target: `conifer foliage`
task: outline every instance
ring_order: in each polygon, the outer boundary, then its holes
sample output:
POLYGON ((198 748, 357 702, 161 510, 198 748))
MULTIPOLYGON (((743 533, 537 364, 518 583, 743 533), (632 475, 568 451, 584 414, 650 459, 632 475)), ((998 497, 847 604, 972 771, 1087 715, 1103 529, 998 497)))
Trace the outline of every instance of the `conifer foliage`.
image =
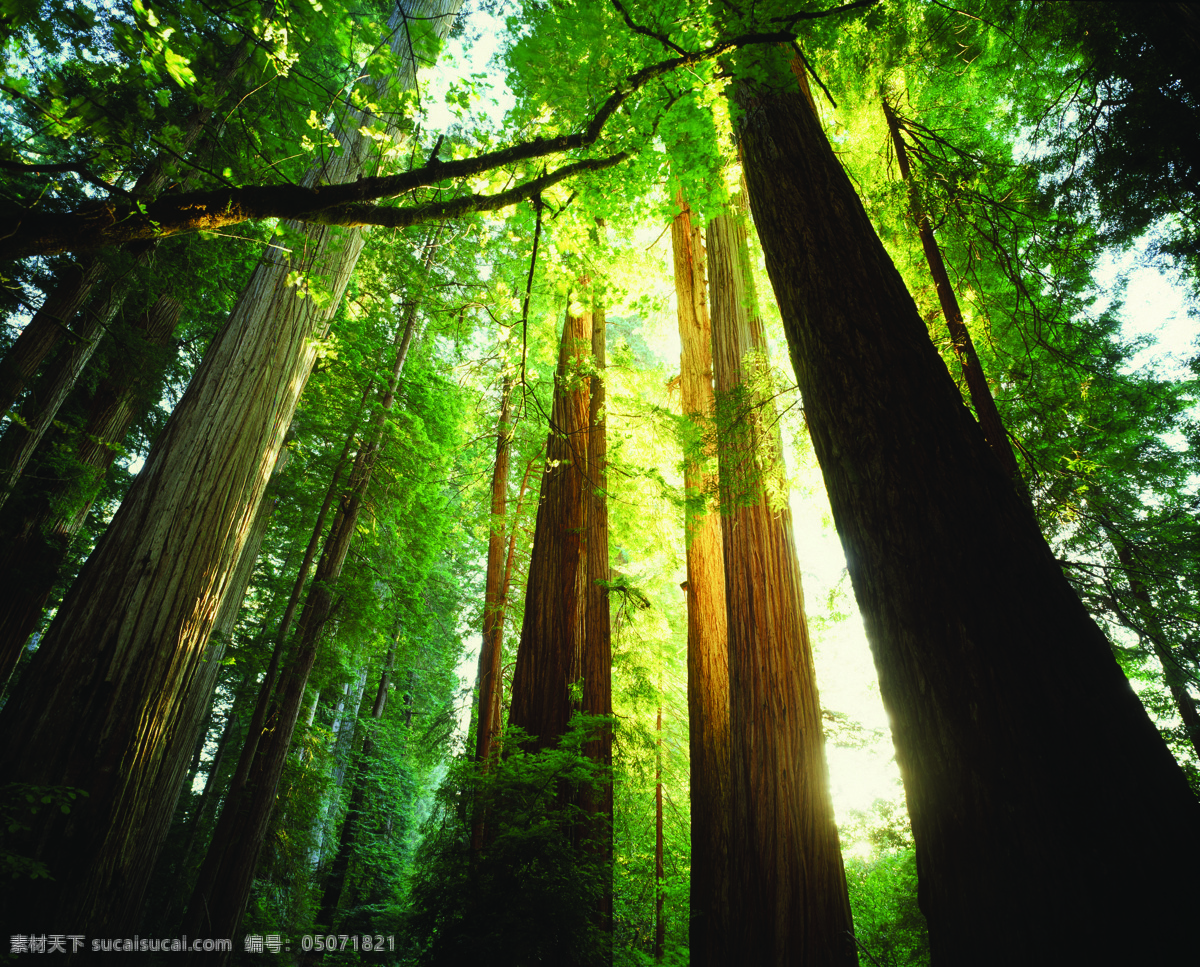
POLYGON ((277 942, 295 962, 530 965, 1171 962, 1193 945, 1200 782, 1197 361, 1146 361, 1119 292, 1098 269, 1138 246, 1196 290, 1196 17, 1187 6, 854 0, 841 5, 625 0, 286 0, 225 6, 172 0, 0 3, 0 451, 0 903, 15 955, 51 936, 229 938, 230 948, 194 951, 197 963, 256 963, 277 942), (832 799, 826 750, 863 729, 833 703, 853 608, 810 588, 797 489, 837 527, 905 790, 855 825, 832 799))

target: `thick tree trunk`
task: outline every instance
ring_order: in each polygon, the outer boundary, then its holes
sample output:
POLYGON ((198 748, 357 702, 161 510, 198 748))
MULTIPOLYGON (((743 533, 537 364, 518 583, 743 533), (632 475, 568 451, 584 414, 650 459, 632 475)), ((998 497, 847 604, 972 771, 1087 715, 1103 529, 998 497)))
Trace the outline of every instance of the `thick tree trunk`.
MULTIPOLYGON (((27 929, 52 931, 65 921, 98 935, 132 934, 143 891, 172 815, 170 809, 195 736, 176 730, 208 696, 194 687, 211 628, 316 352, 364 243, 358 231, 295 225, 287 249, 273 245, 256 270, 224 330, 210 349, 116 516, 65 601, 15 696, 0 714, 0 729, 8 740, 0 758, 0 770, 13 781, 87 788, 91 795, 68 816, 39 816, 20 849, 48 864, 53 879, 8 894, 27 929), (330 299, 317 300, 308 289, 317 276, 330 299)), ((352 181, 372 157, 374 142, 357 132, 358 120, 343 125, 342 152, 312 175, 333 183, 352 181)), ((430 0, 409 5, 409 14, 439 16, 441 36, 448 30, 459 0, 430 0)), ((389 27, 398 48, 408 42, 399 14, 389 27)))
POLYGON ((931 224, 922 204, 919 189, 912 179, 900 121, 885 98, 882 103, 901 175, 907 185, 912 213, 949 332, 954 351, 959 360, 972 405, 984 436, 995 453, 1007 475, 1020 485, 1021 478, 1018 464, 959 305, 931 224))
POLYGON ((582 556, 581 530, 584 524, 583 491, 588 441, 589 393, 586 378, 579 375, 580 362, 590 353, 592 330, 590 313, 567 314, 564 323, 546 453, 546 469, 542 478, 532 554, 528 574, 524 616, 513 681, 509 724, 523 729, 532 737, 531 748, 552 747, 567 729, 572 710, 569 687, 577 678, 581 605, 579 585, 586 562, 582 556))
MULTIPOLYGON (((685 588, 688 612, 688 692, 691 810, 690 950, 694 967, 725 967, 723 942, 727 936, 729 823, 729 677, 725 577, 720 518, 715 505, 716 476, 696 453, 685 455, 687 581, 685 588)), ((680 196, 682 211, 673 222, 672 236, 681 346, 681 393, 683 413, 696 418, 696 436, 706 458, 716 457, 704 429, 716 415, 712 376, 712 346, 700 228, 692 224, 690 211, 680 196)))
POLYGON ((751 203, 791 350, 807 418, 873 652, 904 781, 916 844, 920 903, 928 921, 935 964, 1145 963, 1170 960, 1192 943, 1200 846, 1182 831, 1196 828, 1200 810, 1179 768, 1118 668, 1107 642, 1078 600, 928 339, 924 324, 810 109, 781 79, 776 89, 741 87, 740 139, 751 203))
MULTIPOLYGON (((162 371, 152 368, 148 375, 144 354, 113 358, 108 372, 88 403, 89 417, 74 452, 75 472, 44 483, 29 499, 23 497, 8 506, 7 519, 20 518, 7 533, 6 547, 0 556, 0 585, 11 590, 0 608, 0 684, 8 680, 24 645, 41 617, 73 538, 85 522, 95 490, 115 458, 136 413, 136 400, 147 382, 154 383, 162 371), (73 508, 68 516, 57 511, 63 505, 73 508)), ((178 321, 182 306, 164 295, 132 327, 150 348, 166 346, 178 321)))
MULTIPOLYGON (((333 521, 299 621, 293 655, 263 720, 262 732, 244 783, 228 798, 189 908, 186 928, 196 935, 231 936, 241 920, 271 815, 278 786, 325 625, 332 611, 336 586, 357 529, 358 516, 364 502, 381 447, 388 415, 394 406, 396 390, 417 326, 417 305, 414 298, 398 336, 393 368, 379 403, 368 439, 358 453, 344 495, 333 521)), ((238 774, 243 773, 252 756, 244 751, 238 774)), ((226 963, 226 955, 213 955, 211 963, 226 963)), ((429 240, 429 258, 436 243, 436 238, 429 240)))
POLYGON ((766 343, 750 277, 744 216, 732 208, 709 223, 707 242, 713 339, 713 366, 718 401, 720 488, 728 618, 731 792, 732 808, 729 865, 729 934, 724 945, 727 963, 755 967, 786 964, 849 965, 857 963, 848 898, 828 782, 819 704, 773 402, 748 389, 753 374, 746 372, 746 353, 765 351, 766 343))

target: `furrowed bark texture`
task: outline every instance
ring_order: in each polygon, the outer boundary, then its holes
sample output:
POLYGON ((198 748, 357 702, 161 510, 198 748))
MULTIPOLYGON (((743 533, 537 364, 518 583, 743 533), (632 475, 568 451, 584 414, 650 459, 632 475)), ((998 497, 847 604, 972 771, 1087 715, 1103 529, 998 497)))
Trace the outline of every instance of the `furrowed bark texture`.
MULTIPOLYGON (((228 797, 189 907, 187 926, 192 933, 231 937, 241 921, 276 798, 276 794, 325 625, 331 615, 336 587, 357 529, 357 523, 379 456, 388 416, 393 409, 399 380, 417 328, 417 307, 415 299, 408 305, 402 329, 398 330, 393 368, 380 399, 368 437, 360 449, 329 532, 300 617, 291 658, 262 721, 261 736, 253 753, 245 749, 237 771, 246 780, 228 797)), ((215 953, 205 961, 224 965, 229 953, 215 953)), ((429 241, 429 259, 436 244, 436 238, 429 241)))
POLYGON ((534 750, 553 746, 567 729, 572 710, 568 685, 577 680, 581 607, 579 584, 586 562, 582 557, 581 530, 584 524, 583 492, 589 410, 588 383, 578 372, 591 347, 591 317, 587 312, 573 317, 568 313, 564 322, 546 453, 546 469, 542 478, 528 578, 522 630, 514 672, 509 722, 536 738, 529 744, 534 750))
MULTIPOLYGON (((485 771, 492 752, 493 727, 500 698, 500 680, 504 618, 505 520, 509 471, 511 378, 505 376, 503 382, 491 492, 491 521, 488 544, 483 631, 478 666, 478 701, 476 759, 485 771)), ((483 836, 481 826, 477 835, 483 836)), ((481 840, 474 848, 483 846, 481 840)))
MULTIPOLYGON (((148 384, 156 385, 162 369, 147 373, 144 353, 113 358, 108 375, 100 383, 88 404, 89 416, 74 451, 75 473, 47 481, 26 499, 19 495, 4 513, 7 542, 0 559, 0 584, 12 592, 0 606, 0 683, 8 680, 24 645, 41 617, 73 538, 85 521, 96 489, 115 458, 137 411, 136 401, 148 384), (59 508, 74 504, 85 495, 69 514, 59 508)), ((135 322, 133 328, 149 347, 165 347, 180 317, 181 305, 165 295, 135 322)))
POLYGON ((733 209, 710 222, 707 241, 715 377, 721 433, 718 437, 729 651, 731 799, 728 936, 725 943, 726 963, 756 967, 791 964, 856 965, 847 889, 829 791, 820 706, 808 633, 773 402, 748 389, 747 352, 765 351, 766 341, 756 310, 749 272, 745 217, 733 209))
POLYGON ((1144 963, 1167 959, 1190 944, 1198 893, 1196 839, 1178 831, 1196 828, 1200 812, 1181 772, 1114 661, 1108 643, 1071 590, 1026 506, 1006 477, 927 336, 922 320, 813 115, 798 94, 744 89, 740 138, 751 204, 786 331, 809 425, 872 648, 904 782, 916 841, 920 903, 928 921, 934 964, 1144 963))
MULTIPOLYGON (((9 893, 27 928, 55 931, 54 923, 73 922, 81 931, 116 936, 133 931, 143 892, 172 815, 170 807, 196 736, 182 734, 176 724, 192 720, 192 706, 208 699, 196 686, 208 636, 315 355, 315 339, 323 335, 364 245, 361 233, 322 226, 292 227, 286 243, 294 254, 273 245, 258 266, 223 332, 210 349, 109 528, 64 601, 16 696, 0 714, 0 729, 9 741, 0 756, 0 770, 13 781, 85 788, 91 795, 68 816, 39 818, 20 850, 47 863, 54 880, 9 893), (308 294, 309 280, 319 277, 330 298, 323 309, 308 294)), ((375 144, 346 124, 340 153, 313 175, 334 183, 351 180, 366 168, 375 144)), ((444 37, 459 0, 410 4, 409 14, 445 14, 439 28, 444 37)), ((391 26, 396 45, 408 43, 397 16, 391 26)))
MULTIPOLYGON (((688 634, 688 695, 691 807, 690 951, 696 967, 724 967, 723 941, 727 935, 729 824, 729 676, 725 579, 720 516, 711 496, 716 490, 716 474, 701 461, 688 457, 683 468, 688 499, 685 521, 686 535, 688 634)), ((681 347, 681 393, 683 413, 697 416, 697 426, 707 426, 716 413, 713 389, 711 329, 708 310, 701 231, 680 197, 682 210, 671 227, 681 347)))
POLYGON ((901 122, 885 99, 883 106, 902 179, 907 183, 911 209, 951 339, 951 343, 960 364, 973 408, 983 433, 1008 476, 1015 481, 1021 481, 1018 464, 959 305, 929 219, 922 205, 919 188, 912 179, 901 122))
MULTIPOLYGON (((592 715, 612 716, 612 686, 611 621, 609 593, 606 583, 611 580, 608 536, 605 366, 606 362, 606 320, 602 286, 597 285, 594 291, 590 341, 594 371, 590 379, 587 443, 587 463, 583 497, 586 582, 583 590, 584 630, 581 642, 582 712, 592 715)), ((582 804, 591 821, 587 842, 600 858, 605 873, 597 913, 598 924, 607 936, 611 935, 613 908, 611 867, 613 852, 613 786, 607 781, 596 789, 583 789, 582 804)), ((606 725, 583 748, 584 754, 606 768, 612 766, 612 730, 606 725)), ((611 940, 604 941, 603 949, 596 951, 593 964, 610 964, 612 959, 611 940)))

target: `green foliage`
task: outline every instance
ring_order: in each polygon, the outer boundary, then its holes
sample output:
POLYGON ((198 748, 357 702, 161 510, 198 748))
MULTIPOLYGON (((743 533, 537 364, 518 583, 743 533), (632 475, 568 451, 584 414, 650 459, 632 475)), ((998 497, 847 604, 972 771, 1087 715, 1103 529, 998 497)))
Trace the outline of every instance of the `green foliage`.
POLYGON ((81 797, 86 798, 89 794, 86 790, 63 786, 40 786, 23 783, 9 783, 0 790, 0 877, 36 879, 42 878, 53 879, 46 865, 36 859, 17 852, 22 846, 20 835, 32 828, 27 823, 46 807, 65 815, 70 813, 74 802, 81 797))
POLYGON ((506 754, 481 776, 475 763, 463 762, 453 767, 426 827, 413 885, 410 930, 412 962, 431 965, 477 962, 517 966, 541 962, 588 964, 603 941, 593 915, 608 868, 587 840, 603 834, 610 818, 590 815, 575 802, 579 791, 611 781, 608 771, 581 753, 588 734, 607 720, 577 715, 557 746, 534 754, 521 750, 522 737, 511 728, 505 737, 506 754), (487 845, 473 858, 470 845, 472 822, 485 823, 487 845))
POLYGON ((917 904, 917 875, 915 854, 912 848, 884 854, 870 861, 851 857, 846 863, 846 873, 851 902, 856 940, 862 953, 860 960, 882 967, 903 967, 907 965, 928 965, 930 961, 928 928, 917 904))

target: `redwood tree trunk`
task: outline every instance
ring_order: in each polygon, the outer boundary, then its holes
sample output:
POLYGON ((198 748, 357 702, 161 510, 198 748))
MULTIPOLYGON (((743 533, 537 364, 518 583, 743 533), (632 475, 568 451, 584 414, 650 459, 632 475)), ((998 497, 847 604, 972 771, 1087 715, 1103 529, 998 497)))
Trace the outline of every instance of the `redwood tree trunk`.
POLYGON ((579 581, 586 562, 582 557, 581 530, 584 524, 583 489, 588 440, 589 394, 586 379, 578 374, 580 361, 589 355, 592 334, 590 314, 566 315, 555 382, 555 391, 531 557, 528 572, 524 616, 513 681, 509 725, 522 728, 532 737, 531 748, 540 749, 554 745, 567 729, 572 710, 568 685, 576 681, 581 609, 579 581))
MULTIPOLYGON (((393 408, 397 386, 417 327, 416 301, 412 302, 398 339, 393 369, 378 406, 368 440, 359 450, 343 497, 332 524, 299 621, 292 656, 267 709, 256 749, 251 753, 245 749, 237 771, 247 777, 228 798, 190 903, 186 925, 189 933, 231 937, 243 915, 289 749, 322 634, 333 607, 335 589, 357 529, 357 522, 379 454, 388 416, 393 408)), ((208 962, 223 965, 228 955, 214 954, 208 962)), ((248 743, 256 737, 253 728, 248 743)))
MULTIPOLYGON (((88 788, 91 795, 68 816, 39 815, 18 849, 47 863, 53 879, 7 892, 11 910, 28 930, 52 931, 67 921, 96 936, 132 934, 148 878, 171 819, 171 805, 196 736, 176 730, 208 696, 194 686, 211 628, 317 350, 364 244, 360 232, 324 226, 292 226, 304 241, 270 248, 168 422, 122 506, 67 597, 15 696, 0 713, 0 730, 6 737, 0 771, 14 781, 88 788), (309 280, 321 277, 330 300, 310 298, 309 280)), ((359 118, 342 126, 342 152, 312 174, 333 183, 353 181, 372 155, 374 142, 358 133, 359 118)), ((460 0, 410 2, 408 14, 440 16, 440 36, 448 30, 460 0)), ((408 37, 396 15, 390 39, 401 48, 408 37)))
POLYGON ((689 942, 694 967, 725 967, 723 943, 727 935, 729 824, 729 678, 725 578, 720 517, 713 497, 717 480, 710 463, 715 453, 704 431, 715 415, 712 375, 712 345, 700 227, 692 225, 691 214, 680 196, 682 211, 673 222, 672 237, 681 347, 681 395, 684 414, 696 418, 697 440, 707 461, 694 453, 685 455, 684 471, 687 502, 685 511, 688 627, 688 697, 691 805, 691 865, 689 942))
MULTIPOLYGON (((611 579, 608 534, 606 422, 605 406, 606 324, 603 289, 598 283, 594 289, 590 342, 594 372, 591 376, 587 439, 587 464, 583 498, 585 526, 585 584, 583 592, 584 632, 581 643, 582 711, 587 715, 612 716, 611 645, 611 617, 607 582, 611 579)), ((587 832, 588 846, 598 855, 603 878, 597 912, 598 923, 606 937, 603 948, 596 953, 593 964, 611 964, 611 938, 613 907, 612 884, 613 833, 612 829, 613 787, 608 778, 597 788, 583 790, 582 804, 591 821, 587 832)), ((598 729, 593 739, 583 745, 584 754, 608 770, 612 765, 612 730, 607 724, 598 729)))
MULTIPOLYGON (((94 392, 88 405, 89 415, 74 452, 75 472, 44 483, 27 499, 21 496, 8 505, 7 519, 20 518, 11 529, 5 527, 8 539, 0 560, 0 586, 11 589, 0 609, 0 683, 7 682, 23 647, 40 618, 68 552, 71 541, 85 521, 97 487, 114 460, 136 414, 135 401, 147 380, 145 354, 114 358, 107 375, 94 392), (67 516, 56 511, 65 503, 74 511, 67 516), (76 500, 85 494, 81 506, 76 500)), ((182 309, 178 302, 164 295, 134 323, 133 328, 150 347, 162 347, 169 341, 182 309)))
POLYGON ((1193 836, 1200 810, 1179 768, 1118 668, 1103 635, 1086 613, 930 343, 922 320, 812 113, 774 64, 767 65, 775 87, 741 88, 740 139, 751 203, 790 346, 809 426, 872 648, 904 782, 916 842, 920 902, 929 924, 934 964, 1165 963, 1192 944, 1200 850, 1193 836))
POLYGON ((829 790, 818 696, 773 402, 748 389, 745 354, 765 351, 766 343, 750 280, 744 215, 732 208, 710 222, 707 241, 719 431, 718 442, 729 647, 731 804, 728 935, 724 945, 727 965, 852 965, 857 963, 846 884, 829 790))
POLYGON ((475 757, 484 770, 491 756, 495 710, 500 700, 500 676, 502 652, 504 609, 505 516, 507 503, 510 445, 510 417, 511 379, 505 374, 503 381, 492 482, 483 628, 477 674, 478 690, 477 737, 475 757))

